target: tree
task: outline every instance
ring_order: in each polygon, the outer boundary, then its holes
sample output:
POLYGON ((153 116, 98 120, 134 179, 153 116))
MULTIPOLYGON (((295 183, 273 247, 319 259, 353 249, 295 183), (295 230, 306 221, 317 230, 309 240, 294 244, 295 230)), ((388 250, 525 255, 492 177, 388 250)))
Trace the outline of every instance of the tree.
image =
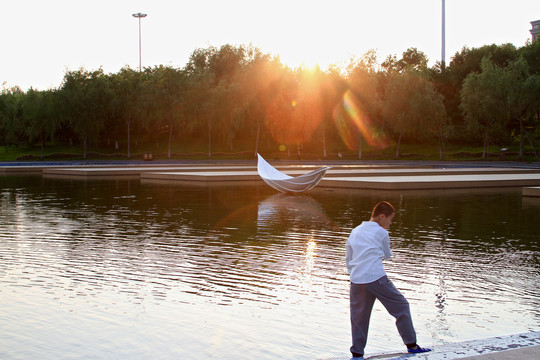
POLYGON ((87 157, 87 145, 89 140, 96 140, 102 131, 105 118, 109 115, 112 96, 109 79, 103 73, 102 69, 91 72, 82 69, 75 71, 69 71, 65 74, 63 83, 60 92, 60 96, 64 105, 63 109, 64 113, 69 120, 70 124, 74 131, 80 138, 83 143, 83 159, 87 157))
POLYGON ((432 77, 439 92, 443 95, 445 106, 449 119, 455 128, 455 138, 461 141, 465 140, 464 133, 467 128, 463 114, 460 105, 461 99, 460 95, 465 78, 472 73, 477 73, 481 72, 481 63, 483 58, 487 57, 499 66, 507 66, 509 63, 517 58, 517 51, 514 45, 510 44, 497 45, 493 44, 484 46, 477 48, 471 48, 465 47, 454 55, 444 71, 436 71, 432 72, 432 77))
POLYGON ((395 71, 401 73, 407 71, 426 71, 427 69, 428 58, 427 58, 426 54, 416 48, 410 48, 402 53, 402 58, 398 60, 395 55, 389 55, 385 61, 380 65, 386 72, 390 72, 395 71))
POLYGON ((44 150, 46 139, 54 134, 57 128, 58 120, 54 110, 54 104, 56 92, 52 90, 42 91, 38 91, 31 88, 27 92, 22 99, 22 116, 24 125, 26 128, 26 133, 30 142, 37 140, 40 140, 41 150, 41 159, 44 159, 44 150))
POLYGON ((204 69, 200 69, 196 71, 187 73, 185 97, 185 108, 187 119, 186 124, 191 131, 195 130, 206 125, 206 129, 208 136, 208 156, 211 157, 212 149, 212 120, 210 116, 210 111, 213 105, 214 98, 212 92, 214 80, 214 75, 209 71, 204 69))
POLYGON ((224 140, 228 143, 231 151, 234 149, 234 141, 238 133, 242 130, 244 123, 243 102, 241 84, 234 80, 229 81, 221 81, 213 90, 213 95, 215 98, 215 106, 211 116, 216 119, 217 127, 224 140))
POLYGON ((340 117, 335 118, 340 119, 341 123, 338 127, 346 144, 350 149, 358 148, 358 158, 362 159, 362 145, 365 140, 371 147, 382 148, 386 147, 386 141, 384 141, 383 130, 382 125, 379 120, 382 107, 382 99, 379 91, 380 85, 379 78, 375 66, 376 62, 374 52, 368 52, 357 62, 349 65, 347 78, 350 90, 343 96, 343 104, 346 108, 340 117))
POLYGON ((468 130, 473 133, 482 133, 484 138, 484 147, 483 158, 486 157, 488 144, 491 136, 497 139, 503 139, 506 134, 505 129, 507 125, 508 115, 508 104, 507 100, 508 92, 504 79, 503 69, 495 65, 490 59, 486 57, 482 60, 481 69, 481 73, 471 73, 465 79, 461 93, 461 108, 463 112, 468 130))
POLYGON ((465 47, 453 56, 447 68, 454 80, 455 84, 460 84, 469 74, 474 72, 479 73, 482 69, 482 60, 487 57, 495 64, 503 67, 507 65, 518 57, 517 51, 514 45, 507 43, 509 44, 495 45, 496 44, 487 45, 477 48, 471 48, 465 47))
MULTIPOLYGON (((197 49, 191 56, 186 68, 187 75, 191 80, 196 79, 202 80, 202 84, 196 84, 190 81, 193 86, 191 96, 199 99, 200 103, 199 106, 192 107, 196 112, 199 118, 204 117, 207 126, 208 136, 208 154, 211 158, 212 150, 212 132, 214 128, 218 128, 222 114, 232 114, 232 105, 227 99, 234 98, 233 94, 237 92, 237 87, 231 85, 238 74, 244 68, 246 51, 243 46, 236 47, 227 44, 219 48, 211 47, 207 49, 197 49), (202 85, 206 86, 206 98, 201 98, 202 85)), ((228 130, 229 140, 232 133, 228 130)))
POLYGON ((9 115, 8 109, 7 96, 3 91, 1 94, 0 92, 0 133, 2 140, 4 144, 5 150, 7 153, 7 123, 9 115))
POLYGON ((0 132, 6 153, 8 152, 8 144, 12 143, 16 141, 15 136, 18 127, 16 119, 20 108, 20 99, 22 98, 23 94, 20 88, 15 87, 13 88, 2 89, 0 93, 0 132))
POLYGON ((148 104, 147 106, 149 114, 148 119, 154 122, 153 127, 157 126, 162 127, 167 130, 168 144, 168 157, 172 157, 172 148, 173 136, 177 128, 179 128, 181 121, 185 120, 185 106, 187 81, 185 72, 175 68, 164 66, 159 66, 151 69, 151 76, 148 84, 150 88, 147 94, 148 104))
POLYGON ((240 74, 238 81, 241 85, 241 97, 244 105, 241 109, 242 115, 250 133, 254 135, 254 156, 256 157, 259 150, 262 135, 265 128, 264 126, 267 110, 275 97, 281 92, 287 77, 291 75, 290 70, 282 65, 278 59, 262 53, 257 48, 248 48, 247 52, 249 60, 240 74))
MULTIPOLYGON (((540 126, 540 74, 535 74, 528 77, 525 81, 523 85, 525 94, 525 102, 529 105, 526 108, 524 115, 526 120, 531 128, 538 130, 540 126)), ((530 143, 536 158, 538 159, 538 157, 530 139, 528 134, 526 132, 525 134, 530 143)), ((520 147, 520 154, 521 156, 523 151, 520 147)))
POLYGON ((529 42, 523 47, 517 50, 519 56, 523 57, 527 63, 529 68, 529 73, 532 75, 536 74, 540 76, 540 41, 536 41, 533 43, 529 42))
POLYGON ((327 158, 327 149, 331 139, 337 139, 336 132, 331 130, 336 129, 330 125, 333 123, 335 110, 342 100, 347 90, 348 86, 346 79, 343 78, 338 68, 334 66, 330 68, 327 72, 323 74, 323 78, 320 85, 320 91, 321 123, 320 125, 322 137, 323 157, 327 158))
POLYGON ((404 73, 395 73, 391 75, 386 85, 385 94, 385 101, 383 107, 383 116, 393 131, 398 134, 398 140, 396 154, 397 159, 400 155, 400 147, 403 135, 411 140, 420 141, 435 137, 441 138, 441 134, 445 123, 446 115, 441 95, 437 93, 432 83, 427 80, 424 76, 416 72, 406 72, 404 73))
POLYGON ((295 74, 287 79, 280 85, 282 86, 277 96, 273 98, 267 109, 265 120, 266 125, 275 141, 282 146, 286 145, 288 150, 289 158, 291 148, 296 147, 297 156, 300 158, 302 149, 307 142, 312 139, 313 134, 321 122, 322 118, 322 112, 320 107, 319 76, 317 73, 300 69, 295 74))
POLYGON ((532 127, 534 117, 540 110, 540 75, 535 74, 531 76, 529 73, 529 68, 527 63, 521 55, 518 59, 510 63, 508 67, 499 69, 502 79, 502 83, 507 95, 506 100, 507 105, 505 107, 508 111, 511 124, 515 122, 519 124, 520 143, 519 150, 519 157, 523 159, 523 151, 525 132, 525 123, 532 127))
POLYGON ((124 67, 116 74, 110 75, 111 89, 114 94, 112 101, 113 116, 121 119, 127 125, 127 157, 131 158, 131 134, 132 126, 136 123, 141 124, 147 101, 145 95, 145 91, 147 87, 145 83, 146 73, 134 70, 128 67, 124 67))
POLYGON ((7 153, 8 146, 7 148, 8 143, 15 143, 20 146, 26 141, 27 137, 25 128, 22 117, 22 101, 24 94, 22 90, 18 87, 14 87, 7 89, 3 89, 0 96, 0 117, 4 140, 4 145, 7 153))
POLYGON ((482 60, 481 73, 473 73, 466 77, 461 95, 462 107, 468 127, 473 131, 479 128, 484 130, 484 157, 486 152, 487 143, 490 136, 494 136, 496 140, 508 140, 516 123, 518 127, 520 141, 519 156, 523 158, 523 150, 525 134, 525 124, 534 125, 534 119, 540 110, 540 75, 529 75, 529 67, 525 59, 521 57, 503 66, 499 66, 487 57, 482 60))

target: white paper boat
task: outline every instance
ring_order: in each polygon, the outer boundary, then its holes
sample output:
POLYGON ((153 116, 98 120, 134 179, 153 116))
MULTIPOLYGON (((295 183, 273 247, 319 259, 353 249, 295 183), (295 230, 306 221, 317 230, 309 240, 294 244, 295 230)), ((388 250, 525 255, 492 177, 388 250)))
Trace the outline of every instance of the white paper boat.
POLYGON ((289 176, 278 170, 271 165, 261 156, 258 154, 258 164, 257 168, 260 176, 268 185, 277 190, 283 192, 304 192, 309 190, 316 186, 323 178, 327 170, 332 167, 324 167, 296 177, 289 176))

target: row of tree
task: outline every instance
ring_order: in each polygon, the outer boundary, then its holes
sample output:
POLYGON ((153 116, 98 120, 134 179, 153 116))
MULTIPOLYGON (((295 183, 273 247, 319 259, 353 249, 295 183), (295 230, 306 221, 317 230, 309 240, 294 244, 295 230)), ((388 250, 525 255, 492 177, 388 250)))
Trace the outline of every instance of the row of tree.
POLYGON ((167 143, 167 156, 173 156, 173 148, 188 152, 206 150, 210 158, 215 151, 250 151, 254 153, 281 150, 305 151, 327 157, 329 152, 357 151, 360 159, 363 150, 376 151, 395 145, 398 158, 402 142, 438 145, 442 157, 448 142, 475 144, 520 145, 520 156, 526 146, 533 147, 540 135, 540 41, 518 49, 509 44, 464 49, 453 57, 448 66, 440 63, 429 69, 426 54, 413 48, 403 52, 401 59, 391 55, 380 65, 373 50, 352 61, 346 69, 332 67, 326 71, 315 68, 290 69, 279 60, 253 47, 227 45, 195 50, 184 68, 160 66, 146 68, 141 72, 125 67, 116 73, 106 74, 100 69, 93 71, 82 69, 66 72, 62 84, 56 89, 22 91, 18 88, 4 88, 0 96, 0 140, 5 146, 41 143, 42 152, 47 143, 79 143, 86 158, 88 145, 121 148, 131 157, 133 144, 149 149, 167 143))

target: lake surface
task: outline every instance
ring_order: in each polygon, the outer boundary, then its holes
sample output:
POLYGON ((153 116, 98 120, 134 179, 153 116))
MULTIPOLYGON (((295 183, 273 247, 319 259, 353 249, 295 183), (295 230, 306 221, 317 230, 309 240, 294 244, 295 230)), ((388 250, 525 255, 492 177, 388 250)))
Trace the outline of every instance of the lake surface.
MULTIPOLYGON (((244 187, 165 185, 142 183, 137 179, 111 180, 71 180, 49 179, 38 176, 4 176, 0 178, 0 359, 309 359, 347 355, 350 342, 348 299, 349 284, 344 262, 345 243, 352 228, 368 217, 374 204, 382 199, 392 202, 398 211, 390 230, 394 258, 384 264, 390 277, 410 302, 420 344, 427 346, 540 329, 540 243, 540 200, 522 198, 520 189, 402 192, 315 189, 303 195, 279 195, 265 185, 244 187)), ((404 348, 391 318, 378 302, 373 313, 366 353, 404 348)))

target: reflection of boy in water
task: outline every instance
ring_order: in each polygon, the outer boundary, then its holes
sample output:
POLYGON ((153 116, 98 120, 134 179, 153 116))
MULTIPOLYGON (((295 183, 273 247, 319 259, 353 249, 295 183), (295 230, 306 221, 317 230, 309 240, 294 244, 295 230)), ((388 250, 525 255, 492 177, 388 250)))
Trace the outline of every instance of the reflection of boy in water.
POLYGON ((351 232, 346 245, 346 262, 350 278, 350 313, 353 344, 350 349, 354 359, 362 359, 367 339, 370 317, 375 300, 378 299, 385 307, 390 314, 396 318, 396 326, 409 353, 417 353, 426 352, 432 350, 419 347, 416 343, 416 334, 413 326, 408 302, 388 278, 383 267, 382 259, 389 259, 392 255, 390 248, 390 241, 387 229, 391 224, 395 213, 394 207, 389 202, 380 202, 374 207, 370 221, 364 221, 351 232))

